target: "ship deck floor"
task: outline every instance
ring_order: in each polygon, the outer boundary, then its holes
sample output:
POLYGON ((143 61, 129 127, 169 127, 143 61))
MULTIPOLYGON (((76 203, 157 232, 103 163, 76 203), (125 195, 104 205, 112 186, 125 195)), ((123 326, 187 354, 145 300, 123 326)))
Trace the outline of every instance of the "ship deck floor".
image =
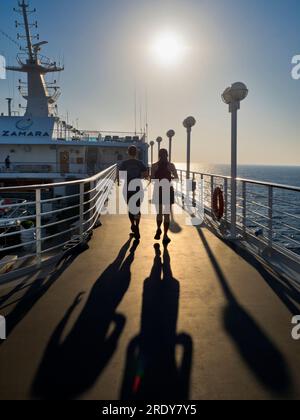
POLYGON ((177 222, 173 225, 172 242, 167 250, 154 248, 155 220, 150 216, 144 217, 141 224, 142 238, 138 247, 128 241, 128 221, 126 216, 104 216, 102 227, 96 230, 87 250, 79 255, 64 262, 51 273, 44 271, 22 279, 0 289, 0 313, 7 318, 7 340, 0 344, 0 399, 153 399, 167 400, 204 399, 300 399, 300 342, 291 338, 292 316, 300 313, 300 288, 275 275, 254 260, 229 246, 208 230, 186 226, 184 216, 177 216, 177 222))

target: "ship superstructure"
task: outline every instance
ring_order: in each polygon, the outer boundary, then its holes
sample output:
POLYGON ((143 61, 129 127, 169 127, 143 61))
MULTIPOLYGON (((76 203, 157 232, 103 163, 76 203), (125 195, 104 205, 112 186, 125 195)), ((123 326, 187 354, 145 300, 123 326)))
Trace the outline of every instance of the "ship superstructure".
POLYGON ((28 17, 37 10, 31 10, 29 4, 24 0, 18 2, 18 8, 14 9, 22 18, 22 22, 16 22, 16 27, 24 29, 17 39, 25 41, 25 45, 17 56, 17 66, 7 66, 7 72, 17 72, 27 76, 26 82, 19 80, 19 93, 26 101, 26 108, 23 116, 12 110, 11 98, 7 98, 9 107, 7 115, 0 115, 0 182, 2 186, 7 186, 35 182, 39 182, 81 178, 95 173, 125 158, 128 145, 136 144, 140 151, 140 158, 148 163, 148 146, 146 142, 146 135, 133 133, 120 133, 80 130, 59 117, 57 102, 60 95, 60 89, 55 79, 52 83, 46 81, 48 74, 62 72, 65 68, 41 54, 41 50, 48 43, 40 40, 39 35, 34 35, 32 29, 37 29, 37 22, 31 23, 28 17))

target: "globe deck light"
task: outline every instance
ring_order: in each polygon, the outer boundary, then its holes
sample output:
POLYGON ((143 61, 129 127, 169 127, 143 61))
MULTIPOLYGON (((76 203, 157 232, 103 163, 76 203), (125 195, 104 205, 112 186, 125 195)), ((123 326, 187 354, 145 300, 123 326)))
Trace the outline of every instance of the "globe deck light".
POLYGON ((163 138, 162 137, 158 137, 156 140, 156 141, 158 145, 158 154, 160 152, 161 146, 162 141, 163 143, 163 138))
POLYGON ((237 175, 237 113, 240 108, 240 102, 244 100, 248 95, 249 92, 247 87, 244 83, 238 82, 231 85, 231 87, 226 88, 222 95, 223 102, 229 105, 229 111, 231 114, 231 232, 230 236, 232 240, 236 239, 237 233, 237 175))
POLYGON ((245 99, 248 95, 248 89, 247 87, 244 83, 238 82, 233 84, 231 85, 233 86, 226 88, 222 95, 222 98, 225 103, 229 105, 234 103, 238 103, 245 99))
POLYGON ((171 129, 167 132, 167 136, 169 140, 169 160, 171 163, 172 159, 172 142, 173 138, 175 135, 175 131, 171 129))
POLYGON ((194 126, 196 125, 196 121, 194 117, 190 116, 191 117, 186 118, 183 123, 183 125, 186 129, 190 129, 194 126))
POLYGON ((187 130, 187 174, 186 176, 188 181, 190 178, 191 155, 191 135, 192 127, 196 125, 196 120, 194 117, 190 116, 183 121, 183 125, 187 130))

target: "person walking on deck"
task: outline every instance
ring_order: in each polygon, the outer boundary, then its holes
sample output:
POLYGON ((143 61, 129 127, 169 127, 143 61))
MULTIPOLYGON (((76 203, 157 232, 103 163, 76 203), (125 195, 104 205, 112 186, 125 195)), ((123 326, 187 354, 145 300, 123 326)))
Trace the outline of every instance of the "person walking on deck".
POLYGON ((156 206, 157 212, 157 231, 154 240, 160 240, 162 233, 162 224, 164 224, 164 234, 163 241, 164 245, 168 245, 171 241, 168 235, 170 224, 171 207, 175 202, 175 196, 174 189, 171 182, 179 179, 175 165, 169 162, 168 155, 168 151, 165 149, 161 149, 159 153, 159 161, 152 165, 151 178, 154 182, 154 187, 153 202, 156 206))
POLYGON ((10 156, 8 155, 5 160, 5 166, 7 171, 9 171, 11 166, 11 163, 10 156))
POLYGON ((142 161, 138 159, 138 150, 136 146, 130 146, 128 150, 129 158, 121 163, 119 167, 119 172, 125 172, 127 176, 127 181, 124 186, 124 195, 126 202, 127 200, 129 217, 131 224, 131 230, 136 240, 140 240, 140 233, 139 229, 141 217, 141 213, 140 208, 142 203, 143 197, 143 191, 142 178, 146 179, 149 178, 149 170, 142 161), (139 197, 136 201, 133 197, 137 194, 139 194, 139 197))

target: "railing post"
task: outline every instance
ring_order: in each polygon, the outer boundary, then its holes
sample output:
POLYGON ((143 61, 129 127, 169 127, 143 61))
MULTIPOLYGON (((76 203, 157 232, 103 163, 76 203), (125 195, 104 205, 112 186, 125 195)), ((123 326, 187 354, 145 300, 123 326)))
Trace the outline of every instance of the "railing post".
POLYGON ((243 205, 243 234, 245 238, 247 227, 247 186, 246 182, 243 182, 242 187, 243 205))
POLYGON ((225 202, 225 219, 227 223, 228 221, 228 180, 226 177, 224 180, 224 186, 225 202))
POLYGON ((211 189, 210 187, 211 191, 211 215, 213 215, 213 203, 214 187, 214 177, 212 174, 211 179, 211 189))
POLYGON ((181 197, 182 205, 184 208, 185 204, 185 199, 183 187, 183 170, 180 170, 180 179, 181 197))
POLYGON ((273 245, 273 188, 274 187, 270 186, 268 188, 268 213, 269 221, 268 226, 269 230, 268 235, 268 244, 271 249, 273 245))
POLYGON ((192 184, 193 200, 193 204, 192 202, 193 207, 196 207, 196 176, 194 172, 192 174, 192 184))
POLYGON ((36 189, 35 197, 36 207, 36 251, 37 265, 40 266, 42 261, 42 252, 41 231, 41 191, 40 189, 36 189))
POLYGON ((80 213, 79 217, 80 229, 80 238, 81 242, 83 242, 84 232, 84 183, 80 183, 80 213))

